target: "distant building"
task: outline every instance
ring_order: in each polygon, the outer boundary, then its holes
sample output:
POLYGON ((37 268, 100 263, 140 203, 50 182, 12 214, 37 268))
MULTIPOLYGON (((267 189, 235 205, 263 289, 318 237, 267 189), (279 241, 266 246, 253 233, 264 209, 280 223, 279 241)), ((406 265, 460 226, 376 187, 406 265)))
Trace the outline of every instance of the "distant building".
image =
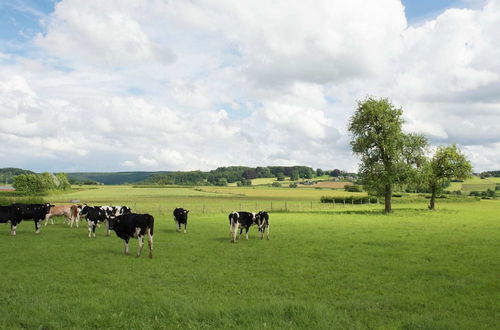
POLYGON ((14 190, 16 189, 11 186, 0 186, 0 191, 16 191, 14 190))

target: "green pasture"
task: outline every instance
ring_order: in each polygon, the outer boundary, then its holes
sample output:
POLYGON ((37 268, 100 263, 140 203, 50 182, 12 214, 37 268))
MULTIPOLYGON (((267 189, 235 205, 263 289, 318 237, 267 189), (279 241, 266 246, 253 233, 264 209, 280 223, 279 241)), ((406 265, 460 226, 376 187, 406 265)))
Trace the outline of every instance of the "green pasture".
MULTIPOLYGON (((316 205, 316 189, 298 189, 244 188, 133 188, 128 185, 76 191, 46 198, 56 203, 76 199, 90 203, 135 205, 136 211, 151 212, 155 219, 153 259, 147 258, 147 246, 140 258, 123 255, 123 243, 114 233, 109 237, 104 236, 104 227, 97 229, 97 238, 89 239, 83 222, 79 228, 69 228, 60 219, 35 234, 32 221, 24 221, 19 225, 17 237, 10 237, 8 224, 0 224, 0 262, 3 278, 0 282, 0 329, 78 329, 101 328, 124 329, 201 329, 268 328, 319 329, 497 329, 500 312, 500 201, 491 200, 462 203, 437 201, 438 211, 429 211, 425 202, 395 203, 393 215, 381 214, 381 205, 316 205), (258 240, 255 227, 250 230, 250 239, 230 244, 227 213, 218 206, 204 213, 199 210, 204 205, 219 203, 251 210, 255 203, 279 203, 290 193, 289 202, 302 207, 286 211, 278 209, 270 212, 270 240, 258 240), (187 234, 176 232, 169 208, 191 203, 198 211, 190 213, 187 234)), ((132 240, 130 253, 135 254, 138 241, 132 240)))
POLYGON ((450 185, 445 189, 449 191, 454 191, 461 190, 466 192, 475 191, 485 191, 489 189, 494 190, 496 183, 500 183, 500 178, 490 178, 482 179, 476 175, 471 178, 467 179, 463 182, 451 182, 450 185))

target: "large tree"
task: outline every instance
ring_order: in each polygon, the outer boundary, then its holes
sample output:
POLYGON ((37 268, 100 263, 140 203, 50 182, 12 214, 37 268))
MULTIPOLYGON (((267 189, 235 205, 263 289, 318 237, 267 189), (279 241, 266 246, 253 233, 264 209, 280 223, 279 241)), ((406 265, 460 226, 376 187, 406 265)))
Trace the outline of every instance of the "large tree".
POLYGON ((431 193, 429 209, 434 210, 435 208, 435 202, 437 194, 443 190, 445 183, 453 179, 464 180, 472 175, 472 166, 465 156, 455 145, 447 146, 439 146, 434 155, 426 165, 425 168, 425 174, 426 182, 431 193))
POLYGON ((412 134, 405 134, 402 130, 403 121, 401 108, 397 108, 387 99, 377 99, 370 97, 358 102, 357 110, 351 118, 348 128, 352 136, 351 146, 354 153, 360 157, 361 162, 359 168, 360 178, 364 185, 366 190, 385 197, 385 213, 392 212, 391 202, 394 185, 404 185, 414 180, 417 175, 416 168, 424 164, 425 158, 424 153, 428 142, 423 136, 412 134))

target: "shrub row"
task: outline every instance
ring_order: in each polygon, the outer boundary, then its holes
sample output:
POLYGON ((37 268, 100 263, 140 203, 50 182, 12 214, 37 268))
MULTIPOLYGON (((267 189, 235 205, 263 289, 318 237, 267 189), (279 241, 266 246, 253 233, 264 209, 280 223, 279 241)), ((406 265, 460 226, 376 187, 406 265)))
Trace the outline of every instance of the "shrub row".
POLYGON ((341 203, 358 204, 377 203, 378 201, 377 197, 361 196, 337 197, 327 196, 322 196, 320 200, 321 200, 321 203, 341 203))

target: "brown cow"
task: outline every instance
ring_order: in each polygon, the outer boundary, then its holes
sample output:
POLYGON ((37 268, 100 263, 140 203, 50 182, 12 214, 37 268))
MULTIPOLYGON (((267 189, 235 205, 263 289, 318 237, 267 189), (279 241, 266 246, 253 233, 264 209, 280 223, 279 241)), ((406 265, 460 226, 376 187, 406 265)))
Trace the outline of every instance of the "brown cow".
POLYGON ((49 211, 45 217, 45 227, 50 219, 52 224, 54 224, 52 217, 57 216, 65 216, 67 220, 72 227, 75 222, 77 227, 79 226, 79 213, 81 206, 77 205, 59 205, 51 207, 49 211))

